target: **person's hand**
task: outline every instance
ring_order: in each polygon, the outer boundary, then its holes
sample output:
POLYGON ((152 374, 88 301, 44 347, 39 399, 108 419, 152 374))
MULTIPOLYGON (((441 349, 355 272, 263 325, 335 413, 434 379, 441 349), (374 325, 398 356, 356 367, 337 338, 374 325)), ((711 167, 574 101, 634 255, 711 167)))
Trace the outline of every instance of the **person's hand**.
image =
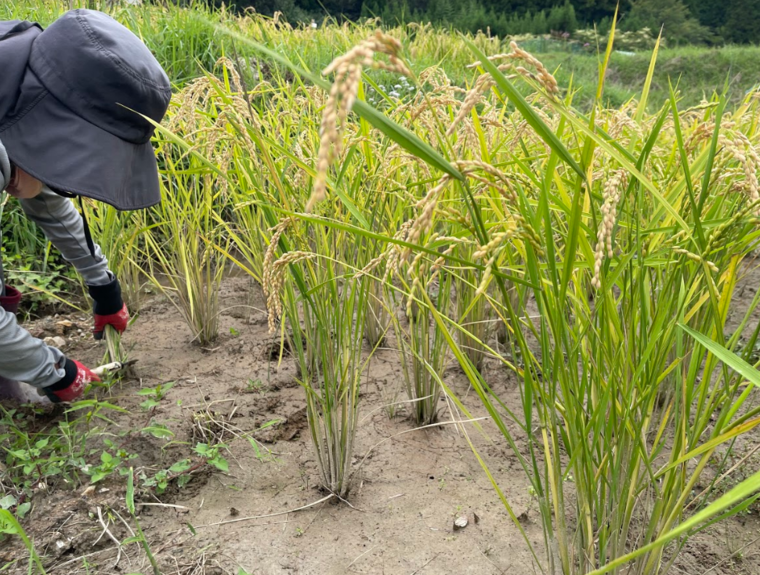
POLYGON ((79 362, 74 360, 66 359, 66 363, 64 367, 65 375, 60 381, 53 385, 42 389, 42 391, 53 403, 66 402, 72 402, 81 396, 87 386, 93 381, 100 382, 100 378, 88 368, 79 362))
POLYGON ((95 339, 99 340, 103 338, 105 327, 110 325, 119 333, 123 333, 127 328, 129 320, 129 313, 127 308, 122 299, 120 285, 118 279, 114 278, 113 281, 108 284, 100 286, 89 286, 88 290, 94 301, 94 325, 93 334, 95 339))
POLYGON ((121 310, 114 314, 105 315, 95 314, 94 319, 94 326, 93 335, 96 340, 100 340, 103 339, 105 327, 110 325, 120 334, 124 332, 127 328, 130 317, 126 304, 123 304, 121 310))

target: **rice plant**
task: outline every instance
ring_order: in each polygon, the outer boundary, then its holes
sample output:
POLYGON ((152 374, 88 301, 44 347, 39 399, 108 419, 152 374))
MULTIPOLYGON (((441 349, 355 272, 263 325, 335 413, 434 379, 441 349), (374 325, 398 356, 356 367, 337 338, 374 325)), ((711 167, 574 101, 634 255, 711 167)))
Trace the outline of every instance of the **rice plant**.
MULTIPOLYGON (((446 219, 443 191, 450 184, 461 192, 461 210, 449 223, 466 221, 480 248, 469 264, 482 272, 478 292, 485 293, 491 280, 498 285, 503 306, 498 312, 512 326, 511 346, 521 354, 526 366, 515 370, 522 380, 523 414, 501 410, 502 404, 450 335, 457 323, 437 308, 445 288, 434 297, 428 290, 435 277, 447 278, 452 256, 414 272, 406 285, 411 341, 425 351, 434 322, 523 467, 537 497, 544 534, 544 561, 526 536, 526 542, 543 571, 568 573, 606 572, 633 560, 634 572, 651 573, 668 569, 678 554, 672 554, 663 565, 663 544, 675 540, 682 545, 689 528, 757 488, 757 476, 690 519, 683 520, 695 482, 715 449, 759 423, 757 407, 741 412, 748 395, 736 376, 703 349, 682 325, 719 338, 719 345, 734 346, 739 334, 726 341, 721 334, 740 260, 755 246, 756 181, 748 168, 755 156, 744 130, 754 131, 752 120, 721 140, 720 123, 724 100, 681 117, 675 98, 654 117, 645 114, 650 75, 640 103, 631 110, 583 118, 572 110, 570 97, 562 101, 557 83, 542 63, 515 45, 498 65, 470 44, 480 74, 462 104, 449 103, 458 112, 443 134, 441 118, 416 126, 439 141, 450 135, 465 143, 473 133, 481 142, 522 147, 526 153, 506 170, 479 159, 450 162, 398 124, 390 124, 356 102, 355 110, 408 152, 445 173, 414 207, 412 216, 389 241, 410 261, 419 263, 432 252, 424 239, 436 216, 446 219), (715 180, 717 142, 734 143, 727 156, 741 168, 715 180), (506 280, 536 301, 538 314, 518 316, 506 280), (678 391, 661 419, 652 417, 658 388, 673 385, 678 391), (520 453, 507 421, 510 417, 528 438, 529 454, 520 453), (504 73, 511 70, 536 92, 528 102, 504 73), (490 92, 507 97, 516 110, 505 109, 502 98, 487 98, 490 92), (721 414, 718 425, 706 425, 715 410, 721 414), (688 142, 684 138, 683 121, 692 123, 688 142), (726 185, 739 191, 726 199, 726 185), (475 114, 475 104, 484 99, 485 106, 475 114), (653 176, 666 185, 654 186, 653 176)), ((324 199, 327 160, 318 165, 317 185, 308 206, 324 199)), ((416 357, 426 373, 441 374, 418 351, 416 357)), ((523 531, 495 478, 493 483, 519 530, 523 531)), ((350 101, 351 94, 343 84, 332 92, 350 101)), ((757 105, 749 99, 741 114, 754 115, 757 105)), ((355 229, 356 235, 369 238, 367 230, 355 229)))
MULTIPOLYGON (((314 445, 323 486, 331 493, 345 498, 350 488, 351 466, 358 419, 359 395, 363 365, 362 350, 363 324, 367 307, 367 280, 354 277, 338 288, 336 281, 324 285, 327 290, 327 295, 321 290, 313 292, 313 296, 303 308, 306 347, 314 346, 315 363, 316 371, 311 379, 302 382, 306 391, 307 411, 310 431, 314 445)), ((308 361, 302 368, 309 366, 308 361)))
MULTIPOLYGON (((487 348, 490 336, 493 332, 492 307, 484 293, 480 293, 481 275, 478 271, 472 268, 465 267, 457 271, 454 283, 454 289, 456 300, 456 314, 457 322, 463 329, 457 332, 458 344, 476 370, 482 371, 485 359, 488 355, 487 348)), ((460 257, 472 259, 472 250, 470 246, 460 257)))
MULTIPOLYGON (((539 95, 533 105, 522 99, 500 69, 472 47, 492 86, 513 100, 519 118, 531 128, 524 136, 545 147, 546 153, 520 163, 515 186, 520 219, 534 232, 532 240, 517 247, 513 261, 523 261, 530 292, 538 307, 538 316, 518 318, 512 306, 502 312, 516 328, 514 344, 525 362, 522 374, 523 413, 516 419, 532 448, 527 456, 515 451, 536 493, 544 530, 545 569, 553 573, 603 573, 632 560, 631 573, 667 572, 678 554, 663 555, 662 542, 678 537, 681 546, 687 533, 676 528, 688 507, 698 503, 690 497, 705 465, 721 444, 759 422, 757 407, 741 413, 748 394, 737 377, 687 335, 686 326, 732 347, 740 333, 724 337, 725 317, 743 257, 756 247, 755 191, 752 175, 728 198, 714 172, 723 101, 714 102, 715 120, 700 113, 680 115, 675 98, 653 118, 643 122, 646 94, 631 118, 622 113, 605 119, 600 130, 593 115, 590 126, 554 95, 557 86, 539 62, 513 46, 513 56, 531 64, 538 73, 527 78, 539 95), (663 414, 656 410, 658 390, 671 386, 675 391, 663 414), (562 137, 567 124, 577 131, 572 137, 562 137), (714 428, 707 422, 715 412, 721 414, 714 428), (608 139, 618 129, 618 146, 608 139), (652 177, 668 185, 655 188, 652 177), (673 129, 662 131, 667 119, 673 129), (733 239, 723 244, 724 232, 733 239)), ((516 442, 496 397, 476 370, 464 369, 510 445, 516 442)), ((745 151, 751 149, 747 139, 732 130, 722 138, 745 151)), ((751 153, 732 155, 744 173, 751 153)), ((510 297, 501 281, 503 302, 510 297)), ((454 349, 462 363, 465 351, 454 349)))
POLYGON ((184 158, 175 156, 170 141, 166 141, 160 158, 163 164, 162 189, 162 203, 151 211, 154 221, 143 234, 146 253, 154 266, 149 276, 153 284, 168 297, 181 314, 191 331, 193 341, 206 346, 217 337, 219 318, 219 290, 227 261, 223 254, 228 248, 229 241, 217 223, 216 212, 223 203, 223 192, 216 184, 215 173, 193 155, 184 158))
MULTIPOLYGON (((390 105, 382 116, 362 101, 355 51, 337 60, 334 88, 261 45, 246 45, 330 91, 326 100, 300 87, 277 85, 291 98, 300 93, 304 105, 284 116, 283 100, 249 102, 251 113, 236 112, 236 168, 224 176, 251 189, 249 234, 266 238, 261 277, 287 320, 287 333, 301 370, 322 484, 334 494, 346 494, 349 456, 355 434, 361 345, 371 289, 361 282, 382 261, 386 267, 384 288, 409 316, 391 314, 418 422, 434 421, 448 346, 525 472, 537 500, 545 540, 540 548, 524 538, 542 571, 572 574, 613 570, 632 560, 635 573, 666 572, 694 526, 747 497, 758 478, 714 502, 690 496, 709 458, 759 422, 742 380, 691 334, 704 334, 721 348, 734 348, 743 329, 725 337, 725 319, 742 260, 756 245, 755 100, 751 98, 722 126, 726 100, 716 99, 694 110, 679 111, 676 98, 652 116, 646 112, 647 87, 639 102, 616 112, 597 107, 589 118, 578 113, 542 63, 518 47, 493 63, 476 45, 469 45, 478 73, 464 97, 435 70, 420 80, 428 89, 408 103, 390 105), (510 330, 505 342, 520 365, 486 348, 521 380, 522 412, 508 411, 459 344, 474 335, 452 307, 452 281, 464 269, 474 270, 469 282, 510 330), (365 170, 387 182, 396 203, 383 212, 391 217, 375 231, 367 190, 355 182, 368 181, 365 170), (387 244, 370 262, 353 248, 371 240, 387 244), (300 152, 283 143, 307 126, 312 137, 299 140, 300 152), (318 158, 316 170, 299 158, 306 145, 318 158), (313 102, 325 109, 319 143, 313 102), (288 235, 275 227, 284 215, 293 220, 288 235), (514 429, 527 438, 528 453, 518 450, 514 429), (477 246, 471 254, 454 253, 463 240, 477 246), (662 410, 657 399, 665 388, 674 390, 662 410), (306 179, 297 184, 291 166, 304 171, 306 179), (672 540, 678 547, 664 556, 663 546, 672 540), (371 159, 373 147, 383 150, 382 160, 371 159), (278 278, 282 289, 271 289, 268 278, 278 278), (703 504, 706 510, 689 517, 689 510, 703 504), (352 108, 362 119, 350 121, 352 108)), ((361 50, 384 51, 397 59, 385 64, 407 74, 398 44, 377 36, 361 50)), ((509 514, 513 511, 497 480, 489 475, 509 514)))
POLYGON ((305 391, 309 429, 315 450, 322 487, 342 499, 349 493, 354 441, 358 422, 359 394, 363 369, 366 365, 362 346, 371 280, 328 256, 319 255, 334 241, 321 230, 307 229, 300 238, 295 234, 288 235, 288 245, 310 244, 315 251, 293 250, 284 252, 279 258, 275 257, 283 232, 290 225, 287 219, 276 229, 265 258, 264 285, 270 311, 270 331, 276 330, 279 316, 287 318, 290 346, 300 370, 299 382, 305 391))
POLYGON ((433 321, 426 299, 432 300, 435 307, 442 313, 446 315, 450 314, 452 285, 451 273, 437 273, 427 276, 428 265, 418 260, 415 265, 410 266, 411 287, 403 302, 405 310, 404 317, 394 316, 393 323, 406 392, 415 422, 421 426, 437 422, 439 402, 442 390, 441 382, 448 355, 446 339, 440 328, 433 321), (406 319, 405 325, 401 322, 406 319))

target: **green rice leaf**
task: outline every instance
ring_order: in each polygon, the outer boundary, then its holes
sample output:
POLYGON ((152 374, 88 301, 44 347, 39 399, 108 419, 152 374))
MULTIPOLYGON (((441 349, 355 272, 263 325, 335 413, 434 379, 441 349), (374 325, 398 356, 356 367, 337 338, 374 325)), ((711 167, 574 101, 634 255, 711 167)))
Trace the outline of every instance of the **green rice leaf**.
POLYGON ((715 356, 722 362, 741 375, 748 381, 754 385, 760 388, 760 372, 741 358, 729 350, 702 334, 694 330, 683 324, 679 324, 680 328, 696 340, 715 356))

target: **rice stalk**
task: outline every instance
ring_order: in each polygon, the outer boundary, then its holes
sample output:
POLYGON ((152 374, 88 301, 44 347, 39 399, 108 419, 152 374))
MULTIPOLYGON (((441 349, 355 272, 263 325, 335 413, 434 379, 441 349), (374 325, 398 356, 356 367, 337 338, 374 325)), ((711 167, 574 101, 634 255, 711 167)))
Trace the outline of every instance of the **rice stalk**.
POLYGON ((366 363, 362 356, 362 342, 365 330, 364 324, 368 307, 369 278, 355 274, 342 278, 336 272, 343 270, 330 260, 308 252, 287 252, 271 263, 272 271, 265 270, 265 277, 275 277, 272 285, 280 290, 278 296, 282 297, 282 310, 290 326, 291 348, 294 352, 301 376, 299 382, 305 391, 309 429, 315 451, 322 488, 342 498, 348 495, 351 484, 351 467, 359 410, 359 394, 363 369, 366 363), (300 281, 290 281, 279 271, 288 268, 295 272, 300 281))
MULTIPOLYGON (((477 371, 482 372, 485 359, 488 355, 487 348, 490 337, 493 331, 492 308, 485 294, 481 292, 481 274, 473 268, 463 268, 456 273, 456 278, 453 283, 456 299, 456 313, 457 323, 464 329, 457 332, 458 344, 477 371)), ((465 246, 457 252, 463 259, 472 258, 472 246, 465 246)))
POLYGON ((369 283, 367 304, 367 308, 365 330, 365 335, 371 348, 374 348, 383 343, 390 326, 390 315, 387 309, 383 292, 382 282, 368 278, 367 281, 369 283))
POLYGON ((405 296, 406 326, 396 314, 392 315, 392 319, 407 396, 411 403, 412 417, 417 425, 426 425, 434 423, 438 420, 438 405, 442 390, 440 383, 448 358, 446 338, 441 328, 434 323, 426 299, 432 300, 437 310, 447 315, 452 314, 452 274, 445 270, 440 270, 440 262, 429 262, 418 256, 407 266, 406 275, 410 280, 410 285, 404 285, 409 294, 405 296), (436 263, 439 268, 429 274, 430 267, 436 267, 436 263))

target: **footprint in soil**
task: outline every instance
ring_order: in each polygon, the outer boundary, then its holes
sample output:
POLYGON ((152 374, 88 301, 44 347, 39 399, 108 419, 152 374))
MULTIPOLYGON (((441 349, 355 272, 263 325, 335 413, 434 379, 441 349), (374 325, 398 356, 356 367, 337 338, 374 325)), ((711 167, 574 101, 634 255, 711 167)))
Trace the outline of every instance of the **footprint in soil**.
POLYGON ((289 340, 288 338, 282 339, 278 337, 262 343, 261 359, 272 362, 273 361, 279 361, 281 355, 284 357, 288 357, 292 356, 289 340))
POLYGON ((306 408, 304 407, 295 412, 289 416, 284 421, 279 424, 273 425, 253 434, 256 439, 265 443, 274 443, 278 441, 290 441, 296 438, 299 434, 307 425, 306 408))
POLYGON ((269 413, 274 413, 279 406, 281 405, 282 401, 278 396, 267 396, 256 398, 253 405, 253 409, 250 410, 249 415, 254 416, 269 413))

